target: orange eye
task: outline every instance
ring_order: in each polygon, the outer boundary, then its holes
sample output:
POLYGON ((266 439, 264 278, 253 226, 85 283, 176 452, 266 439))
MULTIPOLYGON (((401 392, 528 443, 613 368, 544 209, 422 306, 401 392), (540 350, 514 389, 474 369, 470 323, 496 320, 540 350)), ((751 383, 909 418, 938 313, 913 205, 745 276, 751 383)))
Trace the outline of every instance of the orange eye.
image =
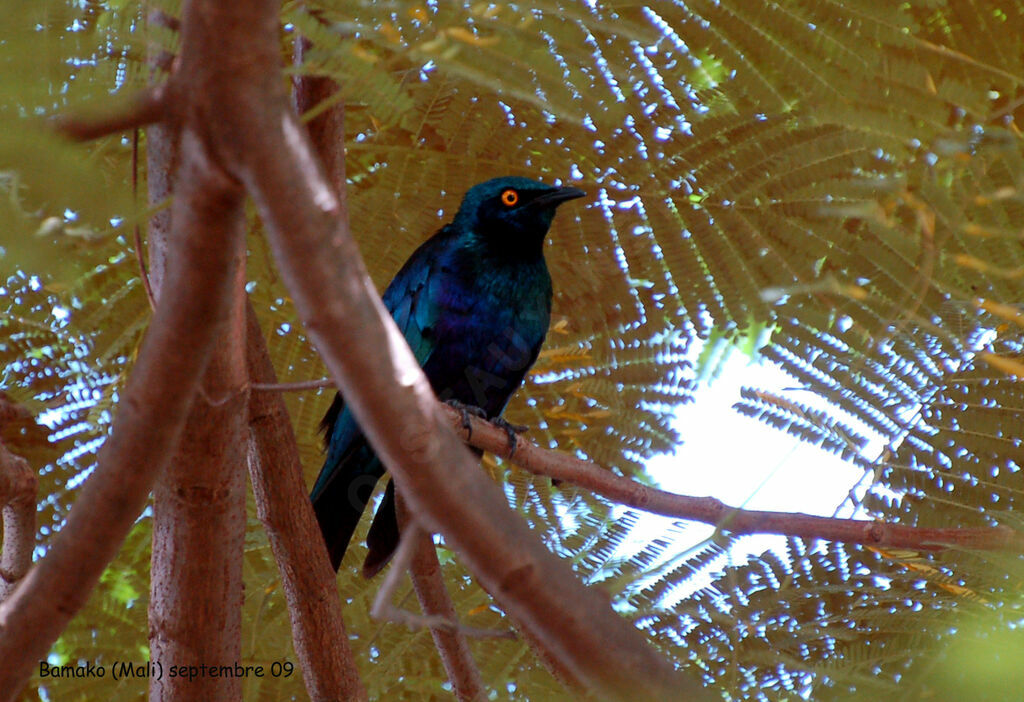
POLYGON ((510 207, 515 205, 518 202, 519 198, 517 191, 513 189, 508 189, 503 192, 501 196, 501 200, 505 205, 510 207))

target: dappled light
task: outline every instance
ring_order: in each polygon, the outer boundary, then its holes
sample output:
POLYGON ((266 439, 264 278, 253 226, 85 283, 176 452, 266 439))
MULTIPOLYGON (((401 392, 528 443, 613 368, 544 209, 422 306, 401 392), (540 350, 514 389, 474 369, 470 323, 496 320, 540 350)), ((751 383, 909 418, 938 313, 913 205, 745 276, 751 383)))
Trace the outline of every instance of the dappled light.
MULTIPOLYGON (((517 175, 584 189, 588 196, 562 206, 544 246, 554 291, 550 328, 540 354, 504 416, 529 428, 523 439, 647 484, 647 462, 687 442, 687 427, 674 419, 701 383, 714 383, 718 349, 771 362, 791 379, 787 388, 743 387, 734 410, 840 458, 866 478, 846 499, 844 516, 926 528, 1024 528, 1016 512, 1024 491, 1024 334, 1020 300, 1024 274, 1021 121, 1024 117, 1024 3, 711 2, 380 3, 327 1, 286 4, 280 18, 282 81, 328 76, 339 90, 304 119, 344 106, 346 193, 349 225, 379 291, 415 249, 453 215, 468 188, 493 176, 517 175), (291 57, 299 35, 311 42, 298 64, 291 57)), ((728 558, 739 538, 724 519, 712 537, 681 553, 683 522, 639 540, 631 532, 639 514, 587 489, 519 469, 512 460, 486 455, 481 466, 545 545, 611 601, 673 665, 733 699, 924 699, 947 690, 969 691, 986 676, 970 642, 987 640, 983 655, 1008 657, 1020 602, 1018 554, 969 548, 901 550, 793 537, 740 563, 728 558)), ((86 113, 148 85, 147 53, 180 51, 178 32, 150 22, 140 4, 48 2, 14 11, 0 31, 0 54, 18 77, 0 87, 0 387, 35 417, 34 428, 0 434, 40 477, 35 558, 45 556, 106 441, 152 313, 135 250, 134 229, 171 205, 145 201, 146 135, 135 150, 130 132, 78 145, 41 126, 58 114, 86 113)), ((366 555, 364 522, 341 564, 338 590, 356 662, 370 698, 443 696, 451 686, 427 629, 412 631, 369 616, 378 585, 352 576, 366 555)), ((85 606, 54 644, 49 662, 142 660, 148 656, 151 508, 145 509, 85 606)), ((310 341, 260 219, 249 208, 246 285, 280 383, 323 379, 329 373, 310 341)), ((295 662, 288 610, 275 557, 249 493, 243 562, 242 663, 295 662)), ((492 699, 561 699, 567 690, 525 638, 479 637, 468 644, 492 699)), ((508 630, 514 625, 441 537, 437 541, 442 574, 460 621, 476 630, 508 630)), ((284 395, 307 485, 324 461, 317 427, 334 391, 318 388, 284 395)), ((146 679, 57 681, 35 678, 28 699, 135 698, 147 689, 146 679)), ((299 669, 288 677, 244 680, 244 699, 305 697, 299 669)), ((409 610, 412 586, 403 579, 393 600, 409 610)), ((320 189, 321 211, 336 214, 335 193, 320 189)))

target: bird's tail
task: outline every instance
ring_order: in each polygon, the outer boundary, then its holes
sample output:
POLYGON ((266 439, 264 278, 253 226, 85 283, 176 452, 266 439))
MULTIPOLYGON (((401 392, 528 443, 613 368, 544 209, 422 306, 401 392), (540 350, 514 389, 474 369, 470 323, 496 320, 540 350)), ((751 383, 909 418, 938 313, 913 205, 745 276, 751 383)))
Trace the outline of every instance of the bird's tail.
MULTIPOLYGON (((375 514, 366 539, 368 550, 362 569, 362 575, 366 578, 371 578, 388 564, 397 549, 400 538, 395 501, 395 489, 393 481, 389 480, 383 499, 375 514)), ((470 448, 479 459, 484 453, 478 449, 470 448)))
POLYGON ((397 548, 399 541, 399 530, 395 502, 395 490, 393 481, 389 480, 381 503, 377 510, 367 535, 367 542, 368 552, 363 564, 362 575, 366 578, 371 578, 388 564, 397 548))
MULTIPOLYGON (((368 456, 349 455, 344 462, 351 465, 340 465, 331 480, 322 486, 318 485, 311 497, 317 520, 330 556, 331 565, 337 571, 374 488, 384 471, 378 459, 367 448, 368 456)), ((356 454, 364 453, 358 450, 356 454)))

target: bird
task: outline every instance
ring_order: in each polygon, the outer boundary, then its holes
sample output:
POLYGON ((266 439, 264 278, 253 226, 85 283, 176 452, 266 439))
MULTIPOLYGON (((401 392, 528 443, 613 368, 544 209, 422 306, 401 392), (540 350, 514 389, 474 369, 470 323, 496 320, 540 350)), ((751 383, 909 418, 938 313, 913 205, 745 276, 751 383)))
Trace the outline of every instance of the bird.
MULTIPOLYGON (((563 203, 586 195, 576 187, 555 186, 519 176, 504 176, 479 183, 467 191, 455 216, 415 250, 386 288, 381 297, 439 399, 461 408, 467 425, 466 410, 496 421, 537 357, 549 327, 553 286, 542 249, 557 208, 563 203)), ((361 431, 339 392, 321 422, 326 452, 324 464, 310 494, 314 511, 334 569, 338 569, 375 486, 386 470, 361 431)), ((387 565, 399 543, 394 482, 389 480, 367 535, 368 552, 361 571, 369 579, 387 565)))

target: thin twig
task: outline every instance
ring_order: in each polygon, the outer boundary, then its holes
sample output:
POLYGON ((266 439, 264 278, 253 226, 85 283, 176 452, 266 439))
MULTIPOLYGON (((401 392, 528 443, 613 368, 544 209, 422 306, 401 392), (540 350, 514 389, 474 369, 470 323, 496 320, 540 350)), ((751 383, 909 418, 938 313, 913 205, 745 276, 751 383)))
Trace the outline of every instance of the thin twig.
MULTIPOLYGON (((143 255, 141 230, 137 216, 133 226, 136 259, 139 267, 140 274, 151 309, 155 311, 156 305, 155 297, 143 255)), ((138 204, 138 158, 139 128, 136 127, 133 132, 131 172, 132 182, 132 198, 137 210, 138 204)))
POLYGON ((168 106, 165 87, 161 84, 144 90, 128 99, 126 103, 98 114, 78 114, 57 116, 52 119, 51 124, 56 131, 76 141, 86 141, 144 126, 160 121, 167 116, 168 106))
POLYGON ((303 381, 288 383, 254 383, 250 385, 250 389, 254 391, 275 392, 302 391, 314 389, 335 387, 335 383, 328 378, 317 380, 303 381))
MULTIPOLYGON (((371 617, 382 620, 403 621, 403 615, 416 616, 403 610, 399 610, 391 605, 391 600, 398 588, 399 583, 411 560, 415 542, 421 531, 417 521, 413 519, 408 521, 402 533, 390 568, 386 574, 376 595, 370 611, 371 617)), ((410 625, 410 628, 422 628, 423 624, 419 622, 417 626, 410 625)))
POLYGON ((399 543, 389 569, 375 597, 370 613, 372 618, 403 624, 413 631, 429 628, 437 628, 460 633, 468 637, 479 638, 493 638, 516 639, 515 633, 509 630, 501 630, 485 629, 465 626, 444 616, 418 614, 394 607, 391 602, 406 571, 411 565, 417 542, 425 533, 415 521, 411 521, 403 529, 399 543))

